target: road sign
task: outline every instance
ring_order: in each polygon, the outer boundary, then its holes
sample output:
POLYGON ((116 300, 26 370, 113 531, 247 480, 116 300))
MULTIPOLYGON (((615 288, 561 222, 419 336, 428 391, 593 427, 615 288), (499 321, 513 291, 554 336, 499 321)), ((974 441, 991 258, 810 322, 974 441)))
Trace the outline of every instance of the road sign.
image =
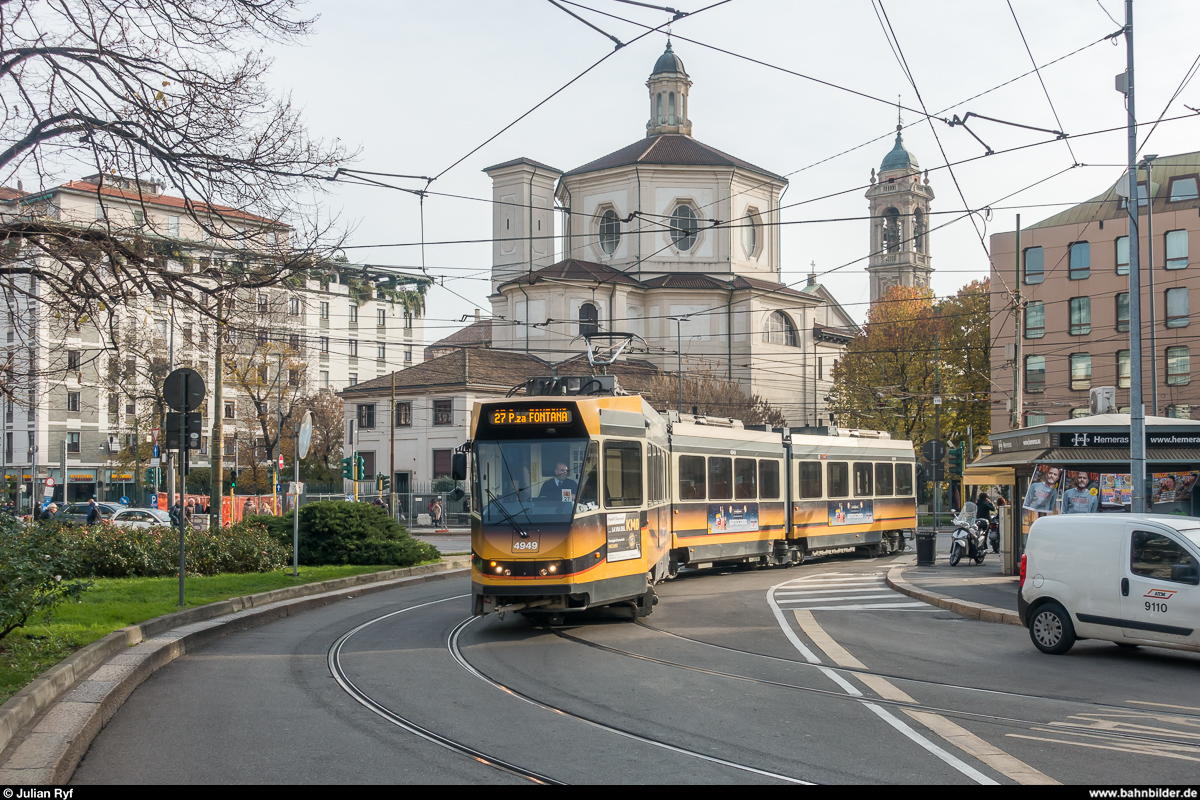
POLYGON ((296 456, 298 460, 307 457, 311 441, 313 427, 311 411, 306 411, 300 426, 297 445, 297 451, 296 456))
POLYGON ((55 480, 51 477, 47 477, 45 480, 45 486, 51 488, 55 486, 55 480))
POLYGON ((278 468, 281 472, 284 468, 284 456, 281 451, 278 457, 278 468))
MULTIPOLYGON (((163 398, 169 406, 177 411, 182 411, 185 405, 191 410, 201 408, 206 392, 203 378, 196 370, 189 368, 181 368, 175 370, 168 375, 163 384, 163 398)), ((168 423, 168 434, 171 429, 168 423)))
POLYGON ((922 448, 922 454, 926 460, 933 462, 940 462, 946 455, 947 449, 945 443, 937 440, 933 440, 925 443, 922 448))
POLYGON ((122 505, 127 506, 131 503, 128 497, 123 496, 117 501, 122 505))
POLYGON ((275 489, 276 493, 281 493, 282 491, 282 485, 281 483, 277 483, 275 489))
MULTIPOLYGON (((159 445, 155 444, 154 443, 152 451, 152 459, 160 459, 160 450, 159 445)), ((157 440, 157 431, 154 436, 157 440)))
POLYGON ((54 490, 52 486, 47 485, 44 490, 44 497, 48 500, 53 497, 54 490))

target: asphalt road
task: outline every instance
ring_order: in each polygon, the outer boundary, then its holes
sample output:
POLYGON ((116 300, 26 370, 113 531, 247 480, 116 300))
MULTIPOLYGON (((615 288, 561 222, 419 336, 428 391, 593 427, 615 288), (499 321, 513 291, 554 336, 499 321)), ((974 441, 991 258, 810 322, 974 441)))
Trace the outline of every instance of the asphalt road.
POLYGON ((1040 655, 1022 628, 966 620, 887 590, 881 575, 895 558, 832 557, 789 570, 687 574, 660 587, 661 603, 643 625, 611 613, 552 631, 535 627, 519 616, 489 617, 466 624, 468 580, 462 577, 356 598, 226 637, 165 667, 140 687, 96 740, 75 774, 74 783, 526 783, 528 778, 500 768, 507 764, 565 783, 1039 783, 1193 783, 1200 754, 1200 703, 1192 699, 1200 656, 1146 648, 1127 651, 1107 643, 1081 642, 1066 657, 1040 655), (401 728, 397 721, 476 751, 465 756, 401 728))

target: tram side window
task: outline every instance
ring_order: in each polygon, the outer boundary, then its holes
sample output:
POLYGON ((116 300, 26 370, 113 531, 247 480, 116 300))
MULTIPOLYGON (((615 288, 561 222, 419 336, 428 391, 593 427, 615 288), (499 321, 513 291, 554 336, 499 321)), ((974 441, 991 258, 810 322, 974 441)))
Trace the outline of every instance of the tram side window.
POLYGON ((662 499, 661 474, 659 468, 659 461, 661 457, 661 451, 653 445, 647 445, 646 474, 647 503, 656 503, 662 499))
POLYGON ((910 496, 913 490, 912 471, 912 464, 895 464, 895 472, 896 494, 900 496, 910 496))
POLYGON ((855 496, 862 497, 872 495, 872 464, 868 463, 855 462, 853 466, 854 468, 854 482, 855 496))
POLYGON ((799 462, 799 487, 800 497, 804 499, 820 498, 823 494, 822 481, 822 470, 820 462, 812 461, 799 462))
POLYGON ((621 507, 640 506, 642 502, 642 464, 640 443, 609 441, 604 448, 604 476, 605 506, 610 507, 621 507))
POLYGON ((757 499, 757 465, 755 459, 735 459, 735 491, 736 499, 757 499))
POLYGON ((780 482, 779 461, 759 461, 759 490, 761 499, 778 499, 780 495, 780 482))
POLYGON ((849 475, 848 464, 845 462, 832 462, 828 464, 827 472, 828 480, 828 496, 832 498, 845 497, 849 496, 849 475))
POLYGON ((700 456, 679 456, 679 496, 681 500, 703 500, 706 496, 706 468, 705 459, 700 456))
POLYGON ((875 466, 875 495, 891 495, 894 493, 893 480, 893 465, 889 463, 877 463, 875 466))
POLYGON ((709 474, 709 500, 725 500, 732 499, 732 458, 708 458, 709 474))

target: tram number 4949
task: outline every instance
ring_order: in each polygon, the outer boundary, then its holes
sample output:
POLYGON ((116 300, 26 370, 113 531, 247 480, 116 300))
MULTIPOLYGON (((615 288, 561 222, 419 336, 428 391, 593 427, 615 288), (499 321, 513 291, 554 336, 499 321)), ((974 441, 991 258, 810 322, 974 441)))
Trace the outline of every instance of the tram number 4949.
POLYGON ((1146 611, 1161 612, 1168 612, 1168 605, 1165 603, 1147 601, 1144 605, 1146 611))
POLYGON ((514 552, 521 551, 538 551, 539 541, 517 541, 512 544, 512 549, 514 552))

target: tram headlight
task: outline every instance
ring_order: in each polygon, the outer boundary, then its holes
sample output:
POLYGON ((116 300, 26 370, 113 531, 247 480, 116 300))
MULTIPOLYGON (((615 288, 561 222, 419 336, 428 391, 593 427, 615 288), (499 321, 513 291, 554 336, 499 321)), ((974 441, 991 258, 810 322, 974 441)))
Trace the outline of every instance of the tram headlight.
POLYGON ((501 574, 503 572, 503 568, 498 566, 495 569, 495 570, 497 574, 501 574))
POLYGON ((497 565, 496 561, 491 561, 490 564, 491 567, 496 567, 497 565))
POLYGON ((552 564, 548 567, 549 573, 553 573, 557 572, 557 566, 558 565, 552 564))
POLYGON ((511 569, 505 569, 504 571, 504 575, 507 576, 511 576, 512 572, 511 573, 511 569))
POLYGON ((542 568, 539 572, 540 576, 545 576, 548 574, 548 570, 546 568, 542 568))

